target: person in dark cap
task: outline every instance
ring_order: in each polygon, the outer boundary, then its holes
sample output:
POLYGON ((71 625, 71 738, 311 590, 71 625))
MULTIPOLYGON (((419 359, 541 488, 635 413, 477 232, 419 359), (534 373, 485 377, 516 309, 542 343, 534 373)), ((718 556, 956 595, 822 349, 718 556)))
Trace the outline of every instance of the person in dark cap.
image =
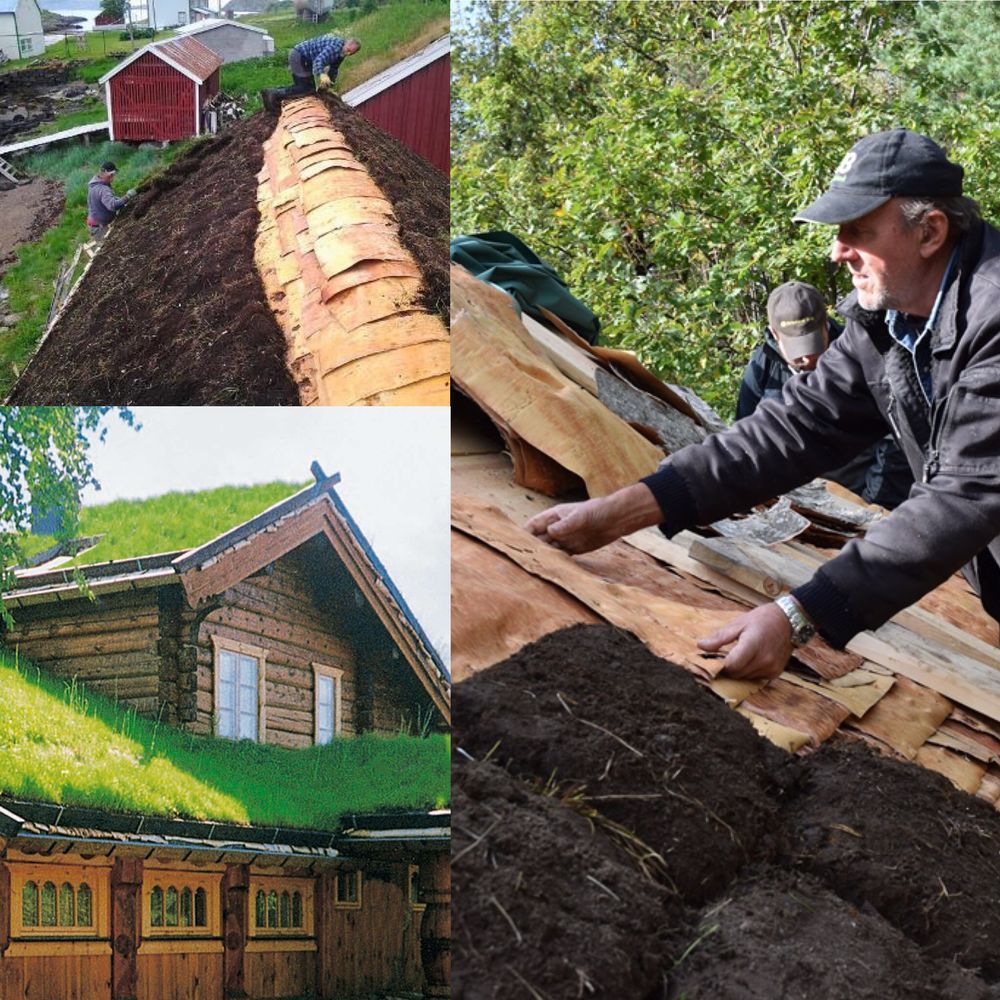
POLYGON ((103 240, 107 233, 108 227, 122 207, 128 203, 136 194, 135 189, 131 189, 122 197, 116 197, 111 186, 117 169, 113 162, 107 161, 102 164, 98 173, 90 180, 88 188, 88 204, 87 225, 94 240, 99 241, 103 240))
MULTIPOLYGON (((821 356, 842 331, 842 327, 829 317, 826 305, 819 291, 813 285, 791 280, 773 289, 767 302, 768 324, 763 341, 755 349, 745 370, 739 390, 735 419, 747 418, 766 399, 781 399, 784 386, 794 378, 815 370, 821 356)), ((890 433, 871 446, 864 449, 846 463, 822 473, 823 478, 837 482, 866 501, 892 510, 905 500, 914 481, 906 459, 890 433)))
POLYGON ((701 650, 714 653, 729 647, 722 669, 739 677, 774 677, 783 670, 793 649, 817 632, 839 649, 861 630, 876 628, 962 568, 991 617, 1000 617, 1000 232, 982 220, 977 204, 963 195, 963 172, 932 139, 905 129, 894 129, 862 138, 841 161, 826 192, 794 218, 798 221, 836 226, 830 257, 848 268, 854 289, 836 308, 847 320, 845 331, 820 359, 815 372, 787 384, 782 407, 766 404, 727 430, 673 454, 655 474, 603 498, 557 506, 532 518, 526 527, 537 536, 572 553, 589 551, 645 526, 658 524, 667 535, 730 515, 810 480, 823 466, 844 460, 891 430, 902 447, 916 481, 906 500, 789 594, 746 613, 699 642, 701 650))

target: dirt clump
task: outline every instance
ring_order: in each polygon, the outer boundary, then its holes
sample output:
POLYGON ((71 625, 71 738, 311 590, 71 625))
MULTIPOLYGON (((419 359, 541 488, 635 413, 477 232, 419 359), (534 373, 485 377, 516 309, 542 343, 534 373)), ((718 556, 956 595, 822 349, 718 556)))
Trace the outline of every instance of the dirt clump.
POLYGON ((325 100, 334 124, 344 135, 359 160, 392 203, 400 228, 400 241, 413 256, 422 273, 423 283, 420 305, 439 315, 447 327, 449 320, 450 286, 449 263, 450 191, 448 177, 393 137, 368 121, 358 112, 335 97, 326 94, 325 100))
POLYGON ((866 747, 845 741, 796 758, 777 750, 682 668, 659 659, 633 638, 605 625, 583 625, 553 633, 457 686, 453 785, 457 837, 453 856, 456 995, 469 1000, 524 997, 683 1000, 997 1000, 1000 995, 1000 814, 923 768, 882 758, 866 747), (596 913, 589 906, 598 870, 617 879, 596 913), (642 930, 629 934, 617 915, 635 905, 642 930), (617 980, 621 948, 642 977, 617 980), (631 884, 614 865, 628 865, 643 878, 631 884), (563 938, 555 931, 570 913, 574 931, 563 938), (599 968, 595 953, 615 952, 614 963, 599 968), (573 971, 594 969, 592 990, 573 971), (526 986, 509 968, 534 971, 526 986), (653 903, 661 916, 651 924, 644 908, 653 903))
POLYGON ((457 742, 475 756, 491 755, 517 775, 577 791, 609 820, 632 830, 662 861, 660 872, 666 884, 676 888, 689 903, 698 904, 718 893, 749 860, 763 860, 776 853, 777 805, 768 792, 770 745, 761 740, 747 721, 705 692, 689 674, 658 659, 633 637, 602 626, 581 625, 546 637, 516 654, 500 668, 476 675, 462 685, 455 732, 457 742), (618 690, 642 691, 642 698, 612 697, 618 690))
POLYGON ((689 953, 672 971, 669 997, 674 1000, 757 1000, 762 997, 802 1000, 987 1000, 992 994, 985 983, 949 962, 937 962, 876 914, 860 911, 809 877, 771 869, 742 879, 702 915, 689 953))
POLYGON ((1000 824, 991 806, 954 788, 943 776, 906 764, 875 757, 863 746, 824 747, 806 759, 800 787, 785 809, 794 847, 792 863, 820 879, 843 899, 872 906, 932 955, 953 958, 965 967, 979 968, 990 981, 1000 981, 1000 824))
POLYGON ((263 142, 274 125, 271 117, 258 114, 218 136, 201 141, 141 189, 134 205, 123 210, 61 318, 13 390, 11 402, 41 404, 143 403, 148 404, 278 405, 298 403, 298 392, 285 367, 285 339, 270 310, 253 258, 258 219, 256 175, 263 161, 263 142))
POLYGON ((661 990, 663 956, 682 935, 680 902, 661 886, 642 876, 606 838, 596 836, 587 818, 556 797, 540 794, 492 763, 456 761, 455 769, 455 855, 464 862, 456 867, 453 894, 456 917, 453 933, 463 960, 454 966, 452 986, 456 1000, 482 1000, 523 995, 564 996, 569 983, 575 996, 604 995, 641 998, 661 990))

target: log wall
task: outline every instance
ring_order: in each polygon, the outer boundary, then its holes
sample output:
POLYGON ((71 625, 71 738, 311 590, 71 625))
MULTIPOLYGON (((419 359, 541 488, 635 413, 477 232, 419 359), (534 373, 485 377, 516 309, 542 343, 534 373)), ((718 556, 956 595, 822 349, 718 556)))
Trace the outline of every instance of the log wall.
MULTIPOLYGON (((356 732, 354 704, 356 656, 345 629, 315 602, 307 570, 295 553, 273 564, 270 572, 250 577, 225 592, 225 605, 209 613, 199 630, 197 646, 197 717, 192 728, 205 733, 212 732, 214 707, 214 654, 211 636, 266 649, 266 742, 289 747, 308 747, 314 742, 314 661, 342 671, 341 712, 344 735, 356 732)), ((194 623, 194 612, 188 610, 183 614, 189 626, 194 623)))
POLYGON ((159 620, 156 589, 100 596, 93 602, 83 599, 17 609, 14 628, 7 633, 6 644, 25 658, 68 680, 76 678, 98 693, 119 699, 143 714, 154 715, 158 712, 160 691, 159 620))

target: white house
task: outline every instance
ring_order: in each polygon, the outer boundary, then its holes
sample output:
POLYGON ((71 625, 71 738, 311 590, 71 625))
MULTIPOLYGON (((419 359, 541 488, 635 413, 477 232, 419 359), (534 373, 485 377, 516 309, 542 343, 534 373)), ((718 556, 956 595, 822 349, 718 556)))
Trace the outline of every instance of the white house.
POLYGON ((0 53, 12 60, 43 54, 45 46, 40 8, 36 0, 0 0, 0 53))
POLYGON ((190 20, 189 7, 189 0, 128 0, 128 4, 132 23, 138 25, 146 25, 158 29, 188 24, 190 20))
POLYGON ((210 19, 199 20, 180 29, 178 34, 195 36, 200 42, 213 51, 226 63, 260 57, 275 52, 274 39, 262 29, 229 19, 215 17, 210 19))

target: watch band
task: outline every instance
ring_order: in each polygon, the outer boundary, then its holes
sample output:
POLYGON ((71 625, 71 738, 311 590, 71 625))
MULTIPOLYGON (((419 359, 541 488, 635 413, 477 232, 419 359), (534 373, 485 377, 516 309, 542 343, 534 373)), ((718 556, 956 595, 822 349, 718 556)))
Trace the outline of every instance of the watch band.
POLYGON ((791 639, 793 647, 799 647, 807 643, 816 633, 816 628, 804 613, 795 599, 790 595, 783 595, 773 602, 780 608, 787 618, 791 626, 791 639))

